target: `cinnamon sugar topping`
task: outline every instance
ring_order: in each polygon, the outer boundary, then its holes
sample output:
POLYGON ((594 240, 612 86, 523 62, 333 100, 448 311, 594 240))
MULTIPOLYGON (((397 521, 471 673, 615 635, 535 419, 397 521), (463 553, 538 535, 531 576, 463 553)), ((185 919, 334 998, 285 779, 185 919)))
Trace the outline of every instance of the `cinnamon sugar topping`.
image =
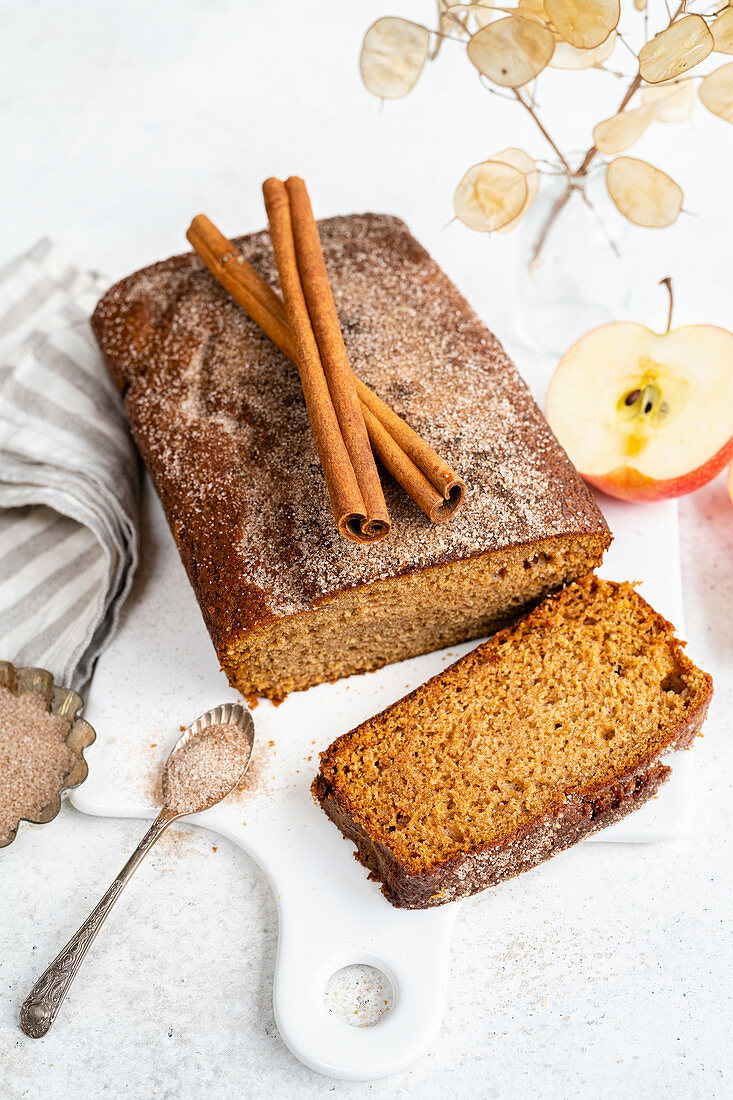
POLYGON ((163 779, 164 802, 167 807, 181 814, 196 812, 217 803, 231 791, 241 778, 250 756, 250 742, 242 729, 236 723, 208 727, 193 735, 173 753, 167 764, 163 779))
MULTIPOLYGON (((93 323, 111 370, 127 391, 128 414, 140 449, 164 503, 175 500, 174 532, 203 607, 227 618, 228 630, 247 629, 314 608, 326 598, 345 589, 557 535, 593 533, 606 530, 595 505, 552 434, 508 357, 445 275, 397 218, 369 214, 329 219, 318 224, 330 281, 352 369, 466 479, 467 493, 462 511, 448 524, 435 527, 383 472, 384 497, 392 520, 392 536, 368 549, 345 542, 334 530, 333 517, 296 370, 218 284, 195 254, 177 257, 140 272, 112 288, 98 307, 93 323)), ((267 232, 235 241, 249 263, 275 288, 278 280, 267 232)))
POLYGON ((21 818, 35 820, 58 793, 74 761, 74 754, 65 741, 70 728, 70 720, 49 712, 43 697, 38 692, 24 692, 18 695, 3 685, 0 689, 0 844, 7 841, 21 818))

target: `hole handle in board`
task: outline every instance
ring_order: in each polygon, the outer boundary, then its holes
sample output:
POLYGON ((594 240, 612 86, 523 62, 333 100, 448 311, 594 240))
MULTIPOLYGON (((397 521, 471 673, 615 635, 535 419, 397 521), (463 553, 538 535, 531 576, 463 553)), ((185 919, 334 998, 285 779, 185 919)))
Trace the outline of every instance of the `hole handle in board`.
POLYGON ((387 1076, 406 1068, 430 1047, 440 1027, 444 1010, 450 939, 459 904, 422 911, 397 910, 384 899, 376 885, 365 880, 357 890, 330 889, 327 880, 322 891, 286 890, 279 895, 279 937, 274 986, 274 1014, 282 1038, 293 1054, 313 1070, 333 1078, 365 1081, 387 1076), (330 1011, 325 995, 327 985, 337 970, 356 964, 371 966, 385 975, 392 987, 392 1007, 373 1026, 351 1027, 340 1014, 330 1011))

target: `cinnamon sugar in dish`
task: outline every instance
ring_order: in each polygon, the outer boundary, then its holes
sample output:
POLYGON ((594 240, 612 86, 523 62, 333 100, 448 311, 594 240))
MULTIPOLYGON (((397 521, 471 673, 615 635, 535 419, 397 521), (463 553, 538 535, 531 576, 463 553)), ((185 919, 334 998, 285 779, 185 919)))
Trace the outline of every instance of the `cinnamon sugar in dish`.
POLYGON ((250 757, 250 742, 242 729, 233 723, 205 728, 191 737, 170 757, 163 779, 164 802, 167 807, 179 814, 191 813, 219 802, 239 781, 250 757))
POLYGON ((65 741, 70 728, 70 720, 48 711, 45 700, 39 692, 26 692, 16 695, 6 687, 0 687, 0 845, 6 842, 21 818, 32 820, 37 817, 58 792, 74 761, 74 754, 65 741))

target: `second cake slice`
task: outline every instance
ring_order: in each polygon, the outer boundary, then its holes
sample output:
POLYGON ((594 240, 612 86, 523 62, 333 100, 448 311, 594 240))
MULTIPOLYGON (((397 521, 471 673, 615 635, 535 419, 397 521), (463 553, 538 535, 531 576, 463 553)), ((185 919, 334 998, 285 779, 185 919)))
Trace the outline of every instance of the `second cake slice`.
POLYGON ((357 844, 358 857, 381 883, 386 897, 396 906, 421 909, 466 896, 530 868, 644 804, 670 774, 661 754, 690 744, 704 720, 712 692, 712 680, 686 657, 668 622, 650 608, 629 583, 617 584, 590 576, 548 600, 514 626, 502 632, 397 703, 339 739, 321 757, 321 768, 313 786, 314 795, 344 834, 357 844))

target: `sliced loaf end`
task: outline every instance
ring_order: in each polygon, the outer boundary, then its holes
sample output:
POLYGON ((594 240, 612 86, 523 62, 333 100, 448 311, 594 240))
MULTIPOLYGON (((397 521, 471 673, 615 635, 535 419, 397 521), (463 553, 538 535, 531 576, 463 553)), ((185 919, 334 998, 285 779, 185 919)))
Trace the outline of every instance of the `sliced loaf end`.
POLYGON ((549 598, 529 614, 377 716, 341 737, 324 754, 312 791, 328 815, 357 847, 357 858, 368 867, 390 901, 399 907, 422 908, 464 897, 522 872, 631 812, 653 796, 670 771, 660 758, 667 752, 689 746, 705 718, 712 693, 712 680, 688 659, 670 624, 627 583, 617 584, 591 575, 549 598))

